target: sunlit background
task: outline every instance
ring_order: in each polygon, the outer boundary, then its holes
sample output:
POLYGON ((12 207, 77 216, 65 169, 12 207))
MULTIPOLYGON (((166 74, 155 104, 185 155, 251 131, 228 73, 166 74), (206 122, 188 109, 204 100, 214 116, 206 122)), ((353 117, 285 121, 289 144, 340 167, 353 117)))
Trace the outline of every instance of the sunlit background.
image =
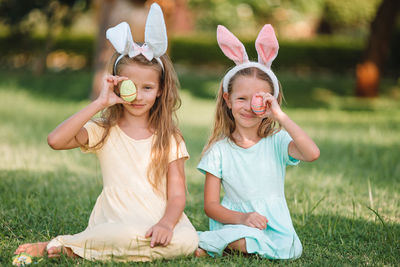
MULTIPOLYGON (((272 67, 281 83, 285 98, 283 110, 310 135, 320 148, 321 156, 317 161, 287 168, 285 193, 295 228, 304 247, 303 256, 294 262, 267 261, 257 257, 230 256, 215 260, 190 258, 155 262, 155 266, 254 266, 277 265, 304 266, 400 266, 400 49, 400 0, 162 0, 158 2, 164 11, 169 39, 168 53, 177 71, 181 85, 182 105, 178 113, 179 123, 191 158, 186 165, 188 192, 185 212, 197 230, 207 230, 207 218, 203 211, 203 175, 195 169, 213 122, 216 93, 223 74, 234 64, 223 55, 216 42, 215 31, 218 24, 224 24, 244 43, 250 58, 257 60, 254 41, 263 24, 273 24, 281 47, 272 67)), ((79 150, 53 151, 47 146, 46 135, 65 119, 82 108, 95 98, 100 87, 98 83, 107 67, 114 50, 105 38, 105 30, 124 20, 130 24, 135 41, 143 41, 144 26, 151 1, 95 0, 0 0, 0 265, 9 266, 14 249, 21 243, 48 240, 59 234, 75 234, 85 229, 93 205, 102 188, 100 168, 95 157, 82 154, 79 150)), ((70 266, 78 264, 85 266, 115 266, 63 258, 57 261, 43 260, 38 266, 70 266)))

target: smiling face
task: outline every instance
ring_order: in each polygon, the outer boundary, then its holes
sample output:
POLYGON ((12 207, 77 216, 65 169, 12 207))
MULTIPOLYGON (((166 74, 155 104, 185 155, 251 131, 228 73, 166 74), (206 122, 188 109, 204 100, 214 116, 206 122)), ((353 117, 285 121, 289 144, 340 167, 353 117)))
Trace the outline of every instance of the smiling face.
POLYGON ((151 66, 147 66, 135 63, 134 63, 124 65, 119 74, 119 76, 124 76, 128 78, 133 81, 136 87, 137 91, 136 99, 129 104, 123 104, 124 108, 124 113, 128 112, 127 113, 136 117, 140 117, 144 116, 149 117, 150 111, 156 101, 157 97, 161 95, 160 84, 160 74, 158 70, 151 66))
POLYGON ((257 130, 262 120, 262 118, 256 116, 256 114, 252 112, 251 105, 251 100, 254 94, 260 92, 269 93, 273 93, 270 85, 267 81, 259 79, 255 75, 247 76, 239 75, 241 76, 236 77, 232 84, 232 89, 230 94, 226 93, 225 92, 223 96, 225 100, 227 105, 231 110, 233 116, 235 120, 236 129, 241 128, 253 128, 257 130))

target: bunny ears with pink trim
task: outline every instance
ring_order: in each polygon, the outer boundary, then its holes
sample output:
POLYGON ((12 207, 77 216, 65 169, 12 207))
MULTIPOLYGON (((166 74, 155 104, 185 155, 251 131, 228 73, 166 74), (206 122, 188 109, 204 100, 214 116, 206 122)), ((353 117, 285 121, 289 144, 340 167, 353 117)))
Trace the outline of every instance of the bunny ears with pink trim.
POLYGON ((255 67, 263 71, 271 78, 273 85, 274 97, 278 99, 279 91, 279 84, 275 75, 271 69, 271 65, 278 53, 279 45, 273 28, 270 24, 266 24, 260 32, 256 40, 255 45, 258 55, 258 62, 253 62, 249 61, 244 45, 225 27, 221 25, 218 26, 217 31, 217 39, 219 46, 225 55, 230 59, 235 62, 236 66, 229 71, 223 78, 223 88, 224 92, 227 92, 229 82, 234 75, 239 71, 251 67, 255 67))

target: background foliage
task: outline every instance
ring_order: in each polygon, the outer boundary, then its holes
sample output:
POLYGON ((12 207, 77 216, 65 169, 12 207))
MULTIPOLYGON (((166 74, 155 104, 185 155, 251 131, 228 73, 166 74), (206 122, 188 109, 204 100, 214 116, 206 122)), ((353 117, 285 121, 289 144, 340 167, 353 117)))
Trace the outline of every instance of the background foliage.
POLYGON ((361 32, 364 36, 381 0, 357 0, 353 1, 339 0, 316 0, 312 1, 302 0, 267 0, 263 1, 247 0, 243 1, 235 0, 189 0, 190 4, 196 12, 195 14, 198 29, 212 31, 214 31, 218 24, 222 24, 235 31, 244 34, 255 34, 257 28, 266 23, 270 23, 274 25, 279 29, 288 24, 304 21, 308 22, 317 32, 322 30, 322 33, 338 33, 347 31, 352 34, 361 32))
MULTIPOLYGON (((273 67, 292 69, 297 68, 316 70, 321 69, 335 71, 354 71, 355 65, 362 60, 365 41, 369 31, 369 25, 381 0, 350 1, 342 0, 317 0, 313 1, 299 0, 270 0, 260 1, 248 0, 244 1, 212 0, 190 0, 188 3, 196 23, 196 32, 190 35, 176 36, 170 35, 170 55, 177 62, 195 65, 220 64, 227 66, 231 64, 216 47, 215 28, 217 24, 224 24, 244 42, 252 58, 256 55, 252 41, 260 28, 262 24, 272 23, 277 31, 280 44, 280 53, 273 67)), ((92 3, 88 0, 75 0, 17 1, 5 0, 0 2, 0 63, 3 68, 28 68, 35 69, 35 63, 47 46, 49 56, 45 59, 48 68, 56 70, 90 68, 93 64, 95 37, 96 33, 93 26, 94 20, 87 24, 87 16, 93 16, 92 3), (49 47, 49 35, 53 41, 49 47), (85 24, 79 24, 83 19, 85 24)), ((386 74, 393 75, 400 70, 400 53, 397 48, 400 44, 400 23, 392 41, 392 47, 386 67, 386 74)))

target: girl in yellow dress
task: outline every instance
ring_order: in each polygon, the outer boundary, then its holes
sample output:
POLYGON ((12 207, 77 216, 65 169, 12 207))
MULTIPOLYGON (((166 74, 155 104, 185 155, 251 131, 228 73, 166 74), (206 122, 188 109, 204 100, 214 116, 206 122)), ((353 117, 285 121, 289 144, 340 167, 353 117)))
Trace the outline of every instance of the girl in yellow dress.
POLYGON ((145 43, 140 45, 133 42, 128 23, 122 23, 107 31, 107 36, 117 51, 113 63, 113 75, 105 75, 100 97, 62 123, 48 135, 48 142, 51 147, 58 150, 80 147, 84 152, 95 153, 100 162, 103 179, 103 189, 92 211, 87 228, 79 234, 58 236, 47 242, 20 245, 14 254, 27 253, 34 256, 58 257, 62 252, 72 257, 80 257, 91 260, 148 261, 159 258, 170 258, 192 254, 198 245, 197 233, 183 211, 185 206, 185 185, 184 162, 189 157, 182 137, 173 119, 180 100, 177 89, 177 78, 166 52, 167 44, 166 32, 161 9, 157 4, 152 4, 146 24, 145 43), (136 86, 136 97, 131 103, 121 99, 119 90, 121 82, 130 79, 136 86), (98 119, 90 119, 101 110, 103 115, 98 119))

